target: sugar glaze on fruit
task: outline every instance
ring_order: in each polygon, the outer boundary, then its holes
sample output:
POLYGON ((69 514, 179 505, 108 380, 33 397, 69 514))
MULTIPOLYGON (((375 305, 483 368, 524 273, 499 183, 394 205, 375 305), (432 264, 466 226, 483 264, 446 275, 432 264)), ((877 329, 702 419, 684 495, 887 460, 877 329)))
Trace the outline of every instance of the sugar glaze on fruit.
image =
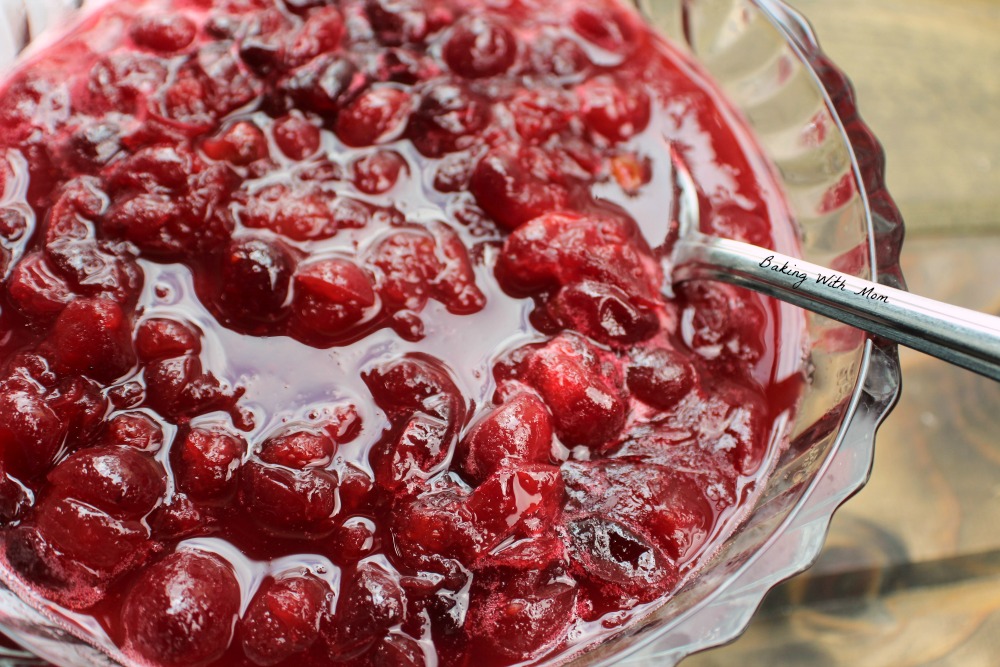
POLYGON ((800 340, 795 314, 753 294, 720 284, 688 283, 670 301, 662 297, 660 260, 675 205, 668 171, 671 146, 691 165, 712 232, 790 251, 796 243, 770 170, 709 82, 629 8, 612 0, 140 0, 98 9, 60 40, 32 55, 0 88, 0 172, 0 553, 5 581, 125 660, 154 665, 512 665, 559 659, 611 635, 665 601, 737 525, 777 449, 800 389, 800 340))

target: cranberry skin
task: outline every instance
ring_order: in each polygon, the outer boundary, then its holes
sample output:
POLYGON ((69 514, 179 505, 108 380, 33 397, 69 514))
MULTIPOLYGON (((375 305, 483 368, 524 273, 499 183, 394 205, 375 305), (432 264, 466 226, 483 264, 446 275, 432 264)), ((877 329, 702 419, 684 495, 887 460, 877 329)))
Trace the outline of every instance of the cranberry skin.
POLYGON ((636 85, 626 85, 609 77, 600 77, 582 84, 577 90, 584 119, 587 125, 596 133, 613 142, 619 142, 630 138, 641 132, 648 126, 651 114, 651 106, 648 94, 636 85))
POLYGON ((400 88, 387 85, 376 85, 363 92, 341 111, 334 126, 334 130, 340 140, 350 147, 363 147, 394 140, 404 131, 411 109, 411 95, 400 88))
POLYGON ((278 87, 289 96, 299 108, 323 114, 335 112, 356 95, 366 84, 366 79, 353 63, 343 58, 331 55, 323 55, 296 69, 279 81, 278 87))
POLYGON ((300 576, 288 576, 263 584, 250 603, 241 621, 243 650, 245 654, 253 663, 263 666, 274 665, 310 647, 319 636, 319 623, 331 595, 328 585, 312 575, 300 576))
POLYGON ((226 314, 240 322, 268 322, 279 318, 285 311, 295 262, 291 254, 282 244, 260 238, 245 238, 232 241, 221 260, 219 305, 226 314))
POLYGON ((377 301, 371 280, 365 271, 349 260, 343 259, 331 259, 317 262, 300 268, 294 279, 293 311, 299 322, 308 330, 327 336, 334 336, 342 334, 365 319, 377 301))
POLYGON ((147 364, 144 375, 146 383, 146 400, 148 405, 165 417, 174 421, 207 413, 218 410, 232 411, 238 398, 242 393, 241 389, 234 391, 224 386, 213 374, 203 372, 199 358, 189 355, 157 360, 147 364))
POLYGON ((331 535, 329 554, 334 561, 343 566, 349 566, 357 564, 360 560, 375 552, 380 545, 377 537, 375 523, 365 517, 350 517, 331 535))
POLYGON ((126 373, 135 364, 135 354, 132 346, 131 323, 128 317, 117 303, 106 299, 78 299, 67 305, 58 318, 49 341, 54 367, 59 371, 85 374, 104 382, 110 382, 126 373))
POLYGON ((431 34, 452 21, 451 13, 445 8, 434 3, 426 4, 416 0, 367 0, 365 4, 366 14, 377 37, 382 44, 393 46, 423 42, 431 34))
POLYGON ((266 138, 260 128, 250 121, 240 121, 233 124, 220 135, 205 140, 202 145, 202 149, 208 157, 214 160, 224 160, 236 166, 246 166, 256 161, 269 157, 269 151, 266 138))
POLYGON ((107 427, 104 442, 109 445, 117 445, 131 447, 139 451, 154 453, 160 449, 164 441, 164 436, 162 427, 150 417, 142 413, 124 413, 116 416, 107 422, 107 427))
POLYGON ((531 149, 525 149, 515 152, 508 148, 493 149, 478 164, 472 174, 469 187, 479 206, 501 226, 511 231, 544 213, 563 208, 567 204, 568 196, 566 189, 549 179, 558 178, 553 165, 547 165, 542 153, 531 149), (544 179, 538 174, 542 170, 546 171, 544 179))
POLYGON ((531 394, 521 393, 508 400, 505 404, 495 409, 474 425, 459 446, 459 458, 463 471, 474 481, 481 481, 505 465, 515 465, 521 462, 534 463, 546 463, 550 460, 552 443, 552 423, 548 410, 539 398, 531 394))
POLYGON ((319 128, 300 115, 287 115, 275 121, 272 130, 275 142, 283 154, 293 160, 300 161, 315 153, 319 149, 321 140, 319 128))
POLYGON ((188 325, 174 320, 163 318, 154 318, 143 321, 138 327, 135 338, 135 346, 138 357, 144 364, 155 360, 180 356, 186 354, 196 354, 201 351, 200 334, 188 325))
POLYGON ((421 153, 429 157, 437 157, 473 146, 479 140, 478 135, 486 126, 489 120, 489 110, 486 102, 459 83, 444 81, 429 82, 418 107, 411 117, 407 135, 421 153))
POLYGON ((46 400, 66 426, 67 445, 74 447, 92 444, 103 425, 103 420, 110 402, 102 393, 101 387, 95 382, 78 376, 63 377, 49 394, 46 400))
POLYGON ((511 68, 517 57, 517 43, 511 31, 493 19, 480 16, 469 16, 455 24, 442 50, 442 56, 452 71, 466 78, 473 79, 499 75, 511 68))
POLYGON ((659 320, 656 312, 650 309, 653 304, 630 296, 618 287, 590 281, 584 281, 563 287, 547 304, 549 314, 562 327, 575 330, 599 342, 611 345, 628 345, 649 339, 659 331, 659 320))
POLYGON ((682 298, 681 323, 681 335, 688 347, 709 361, 736 361, 742 367, 761 358, 765 349, 764 336, 766 316, 762 306, 750 292, 738 287, 701 281, 678 287, 678 295, 682 298))
POLYGON ((188 667, 207 664, 220 658, 228 647, 232 637, 233 622, 240 609, 240 588, 231 566, 217 555, 195 551, 181 551, 170 555, 144 572, 128 592, 123 603, 121 617, 124 630, 126 652, 156 664, 171 667, 188 667))
POLYGON ((593 448, 601 448, 616 438, 624 426, 627 418, 627 397, 622 388, 623 382, 614 360, 576 335, 562 334, 543 347, 532 352, 527 361, 524 376, 525 380, 539 391, 542 398, 551 410, 556 433, 567 446, 582 445, 593 448))
POLYGON ((59 314, 67 303, 73 299, 74 295, 67 281, 58 275, 47 259, 40 253, 34 253, 26 256, 14 266, 7 284, 7 291, 11 301, 16 308, 28 317, 41 321, 50 320, 59 314))
POLYGON ((333 528, 333 519, 339 510, 336 496, 337 482, 327 471, 313 469, 297 470, 251 461, 243 469, 240 490, 240 503, 254 520, 268 533, 279 536, 300 537, 307 535, 313 537, 329 534, 333 528))
POLYGON ((74 453, 48 473, 47 478, 52 487, 64 495, 79 500, 118 517, 139 518, 149 513, 163 497, 166 492, 166 473, 159 463, 134 449, 126 447, 93 447, 74 453))
POLYGON ((168 504, 161 505, 153 512, 147 520, 154 538, 166 542, 177 541, 188 537, 210 535, 219 528, 219 513, 216 508, 196 503, 182 493, 175 493, 168 504))
POLYGON ((447 485, 440 488, 424 492, 415 498, 398 501, 394 507, 392 533, 399 554, 408 565, 419 566, 421 560, 439 557, 456 559, 468 565, 498 541, 497 536, 486 531, 476 523, 476 516, 470 508, 468 494, 458 485, 447 485))
POLYGON ((16 474, 35 474, 45 470, 53 461, 66 436, 67 426, 54 410, 47 404, 41 392, 35 385, 19 386, 11 382, 0 383, 0 413, 6 416, 0 427, 0 451, 5 467, 16 474))
POLYGON ((195 499, 207 499, 219 497, 234 489, 239 468, 246 450, 246 443, 241 438, 219 430, 211 430, 203 428, 193 428, 173 445, 171 456, 178 487, 185 493, 195 499))
POLYGON ((380 150, 357 159, 352 165, 353 177, 352 182, 359 191, 368 194, 382 194, 390 190, 396 185, 401 173, 408 173, 409 167, 404 158, 394 151, 380 150))
POLYGON ((91 569, 105 584, 113 577, 142 563, 150 552, 149 531, 137 520, 119 519, 75 499, 50 495, 35 508, 35 516, 40 534, 66 558, 91 569))
POLYGON ((539 535, 550 530, 563 505, 563 484, 558 467, 544 464, 522 464, 516 468, 502 469, 492 474, 480 484, 470 496, 468 505, 474 517, 475 526, 491 537, 491 542, 497 543, 510 536, 522 537, 539 535))
POLYGON ((264 462, 299 470, 311 467, 319 467, 327 465, 331 461, 336 449, 336 443, 326 434, 319 432, 298 430, 285 434, 272 437, 265 441, 261 448, 260 457, 264 462))
POLYGON ((649 539, 619 522, 596 515, 569 521, 567 525, 572 571, 578 578, 596 583, 600 596, 621 607, 629 605, 629 599, 645 602, 653 601, 677 583, 676 568, 670 559, 649 539))
POLYGON ((670 348, 654 348, 633 354, 632 361, 627 370, 627 380, 629 389, 635 397, 658 409, 669 410, 694 387, 697 377, 693 366, 685 356, 670 348))
POLYGON ((426 304, 430 290, 430 283, 442 269, 437 253, 434 239, 424 232, 412 231, 400 231, 387 236, 373 251, 373 263, 382 273, 384 277, 380 286, 380 293, 385 304, 393 310, 404 309, 417 312, 426 304))
POLYGON ((31 507, 33 500, 33 495, 27 487, 17 479, 6 472, 0 466, 0 526, 6 527, 13 522, 21 519, 26 512, 31 507))
POLYGON ((344 661, 355 658, 371 646, 376 639, 385 635, 389 628, 403 621, 406 609, 406 597, 398 581, 398 576, 386 571, 376 564, 368 562, 359 566, 353 579, 345 586, 342 599, 338 602, 336 614, 329 614, 323 619, 322 630, 330 659, 336 661, 344 661))
POLYGON ((566 639, 567 633, 576 616, 577 591, 575 586, 563 580, 551 583, 539 582, 535 576, 499 586, 488 592, 473 595, 466 624, 466 632, 486 646, 483 650, 517 662, 537 659, 566 639))
POLYGON ((300 30, 295 34, 291 43, 286 47, 284 55, 284 65, 293 67, 300 65, 318 56, 338 49, 344 34, 344 21, 341 13, 335 6, 328 6, 318 8, 311 12, 300 30))
POLYGON ((197 32, 197 28, 191 20, 180 14, 171 15, 145 15, 138 18, 133 24, 130 31, 131 38, 139 45, 157 51, 166 53, 179 51, 192 43, 197 32))

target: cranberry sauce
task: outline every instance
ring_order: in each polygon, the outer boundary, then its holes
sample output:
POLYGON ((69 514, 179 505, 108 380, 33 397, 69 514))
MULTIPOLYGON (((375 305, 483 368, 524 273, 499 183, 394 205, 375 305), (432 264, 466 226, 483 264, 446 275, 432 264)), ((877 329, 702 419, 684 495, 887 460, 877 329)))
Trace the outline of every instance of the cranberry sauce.
POLYGON ((767 167, 708 83, 629 9, 611 0, 142 0, 113 3, 28 61, 0 89, 0 557, 10 584, 44 597, 65 616, 105 634, 131 661, 156 665, 509 665, 540 660, 592 644, 664 600, 731 529, 768 468, 779 425, 795 403, 799 346, 795 322, 769 301, 726 284, 687 284, 666 300, 659 261, 675 207, 670 175, 670 150, 681 152, 700 185, 705 216, 718 234, 789 249, 793 238, 767 167))

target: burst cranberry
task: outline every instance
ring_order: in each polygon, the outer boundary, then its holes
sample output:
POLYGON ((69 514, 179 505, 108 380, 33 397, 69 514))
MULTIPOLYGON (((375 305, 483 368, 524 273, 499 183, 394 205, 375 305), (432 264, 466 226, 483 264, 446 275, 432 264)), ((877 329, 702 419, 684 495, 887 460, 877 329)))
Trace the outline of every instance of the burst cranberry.
POLYGON ((158 359, 174 357, 186 354, 197 354, 201 351, 200 336, 191 326, 174 320, 163 318, 154 318, 143 321, 138 327, 135 338, 135 348, 140 360, 147 363, 158 359))
POLYGON ((355 264, 345 259, 330 259, 302 267, 295 277, 294 282, 293 312, 304 327, 322 335, 333 336, 341 334, 371 315, 370 311, 377 301, 370 277, 355 264))
POLYGON ((436 82, 422 97, 419 105, 411 118, 407 135, 420 152, 429 157, 436 157, 472 146, 476 142, 475 135, 486 126, 489 116, 488 107, 483 100, 458 83, 446 82, 436 82))
POLYGON ((498 541, 497 536, 488 532, 477 524, 475 513, 471 510, 467 493, 457 486, 449 485, 442 488, 424 492, 415 500, 399 502, 393 514, 393 534, 404 560, 414 565, 422 558, 441 556, 448 558, 457 558, 464 562, 470 562, 498 541))
POLYGON ((637 398, 657 408, 665 410, 673 407, 677 401, 691 390, 696 380, 696 374, 690 362, 681 354, 670 348, 655 348, 636 355, 632 364, 627 371, 628 387, 637 398))
POLYGON ((626 90, 617 82, 608 78, 598 78, 583 84, 578 90, 582 112, 589 127, 599 134, 613 142, 623 141, 641 132, 647 127, 650 117, 650 99, 641 89, 626 90))
POLYGON ((564 640, 574 620, 577 594, 574 586, 566 581, 538 582, 529 580, 517 582, 508 587, 500 587, 485 594, 473 598, 466 624, 469 634, 478 638, 489 651, 519 662, 533 660, 564 640))
POLYGON ((326 584, 317 578, 308 576, 288 576, 263 584, 249 605, 241 621, 243 651, 254 664, 265 666, 274 665, 297 653, 307 649, 318 639, 320 618, 325 609, 330 592, 326 584))
POLYGON ((368 18, 382 44, 393 45, 422 42, 433 32, 451 21, 450 13, 442 5, 421 3, 417 0, 367 0, 365 6, 368 18))
POLYGON ((164 440, 163 430, 161 426, 147 415, 140 413, 124 413, 116 416, 108 421, 105 442, 111 445, 119 445, 133 448, 140 451, 154 453, 160 449, 164 440))
POLYGON ((28 386, 20 387, 12 383, 0 383, 0 414, 7 415, 0 427, 0 453, 7 468, 18 474, 22 471, 32 473, 44 470, 52 463, 66 434, 67 426, 46 402, 42 394, 36 387, 28 386))
POLYGON ((272 437, 265 441, 261 448, 260 457, 264 462, 296 469, 304 469, 308 467, 324 466, 330 462, 336 449, 334 441, 326 434, 319 432, 299 430, 272 437))
POLYGON ((64 306, 72 300, 74 296, 67 282, 56 274, 54 270, 41 253, 26 256, 15 265, 7 284, 7 290, 13 304, 27 316, 44 320, 52 318, 61 312, 64 306))
POLYGON ((322 54, 337 50, 344 32, 344 25, 343 18, 339 10, 333 6, 319 7, 310 14, 285 51, 285 57, 286 65, 296 66, 304 63, 322 54))
POLYGON ((63 377, 47 396, 48 403, 66 426, 67 446, 74 447, 89 445, 100 431, 109 403, 107 399, 102 393, 101 387, 95 382, 79 376, 63 377))
POLYGON ((220 282, 222 287, 218 302, 225 313, 240 322, 264 322, 273 320, 282 314, 285 307, 294 268, 294 260, 289 252, 279 243, 260 238, 249 237, 233 241, 221 258, 220 282))
POLYGON ((287 94, 303 109, 323 113, 335 112, 356 95, 366 82, 364 75, 359 72, 356 65, 344 58, 328 54, 316 58, 291 72, 278 83, 279 88, 287 94))
POLYGON ((138 44, 153 50, 163 52, 173 52, 181 50, 191 44, 197 32, 197 28, 191 20, 181 14, 167 15, 150 14, 140 17, 132 26, 130 32, 132 39, 138 44))
POLYGON ((165 542, 181 540, 188 537, 209 535, 217 530, 219 523, 217 514, 210 506, 200 505, 181 493, 175 493, 168 503, 159 506, 147 519, 154 538, 165 542))
POLYGON ((337 661, 348 661, 360 655, 378 638, 384 635, 389 628, 403 621, 406 605, 405 595, 395 576, 374 563, 366 563, 359 566, 353 579, 344 588, 343 597, 338 601, 336 613, 324 618, 322 627, 323 637, 331 659, 337 661))
POLYGON ((765 348, 763 337, 765 314, 756 297, 741 288, 719 283, 697 281, 679 287, 679 293, 687 304, 681 311, 682 327, 681 332, 686 344, 704 358, 711 360, 722 360, 733 359, 751 363, 759 359, 765 348))
POLYGON ((552 442, 552 429, 551 418, 545 405, 535 396, 523 393, 515 396, 503 405, 494 410, 472 427, 460 446, 462 468, 474 481, 480 481, 506 464, 529 463, 545 463, 549 461, 552 442))
POLYGON ((491 151, 481 160, 473 172, 470 182, 470 191, 476 198, 477 203, 500 225, 511 230, 545 213, 563 208, 567 199, 566 190, 554 180, 558 178, 553 165, 547 164, 541 153, 528 149, 523 149, 517 152, 504 148, 491 151))
POLYGON ((601 2, 591 6, 584 6, 575 10, 570 21, 574 30, 586 40, 609 52, 623 55, 631 52, 637 48, 644 33, 633 21, 610 2, 601 2))
POLYGON ((498 75, 507 71, 513 64, 517 56, 517 44, 511 32, 495 20, 479 16, 459 21, 452 29, 451 33, 442 50, 442 56, 452 71, 467 78, 473 79, 498 75))
POLYGON ((576 330, 601 343, 622 345, 636 343, 652 337, 660 329, 657 313, 651 309, 652 304, 639 298, 631 297, 618 287, 590 281, 585 281, 563 287, 548 304, 549 313, 556 322, 564 328, 576 330))
POLYGON ((371 661, 374 667, 423 667, 427 664, 428 658, 422 643, 404 634, 391 634, 376 646, 372 653, 371 661))
POLYGON ((470 496, 468 506, 473 514, 476 526, 496 540, 506 538, 512 535, 522 537, 540 534, 548 530, 561 508, 563 501, 563 484, 557 467, 539 464, 523 464, 515 468, 497 471, 481 483, 470 496))
POLYGON ((72 302, 63 310, 56 322, 50 340, 55 368, 64 371, 87 374, 99 380, 110 381, 124 374, 135 363, 135 354, 132 347, 130 320, 117 303, 104 299, 81 299, 72 302))
POLYGON ((555 431, 567 446, 579 445, 599 448, 615 438, 624 426, 627 416, 626 397, 621 387, 622 381, 614 364, 606 355, 576 336, 563 335, 529 355, 525 370, 525 379, 537 389, 552 412, 555 431))
POLYGON ((378 151, 357 159, 352 165, 354 186, 360 191, 367 194, 381 194, 387 192, 395 186, 401 173, 407 173, 409 168, 404 158, 394 151, 378 151))
POLYGON ((240 609, 240 588, 231 566, 216 555, 197 551, 182 551, 173 554, 146 570, 132 586, 124 600, 122 612, 126 651, 152 663, 176 667, 206 664, 220 657, 228 647, 232 636, 234 620, 240 609))
POLYGON ((396 309, 403 308, 414 311, 420 310, 426 302, 430 291, 429 283, 437 276, 441 269, 433 238, 425 233, 414 231, 399 231, 385 238, 374 250, 374 264, 383 272, 384 278, 380 290, 381 296, 387 305, 396 309))
POLYGON ((371 520, 364 517, 351 517, 338 527, 331 538, 332 550, 331 556, 338 564, 347 565, 353 565, 374 552, 378 544, 375 525, 371 520))
POLYGON ((348 146, 361 147, 394 140, 404 131, 410 111, 411 101, 408 93, 398 88, 383 85, 370 88, 361 94, 339 113, 334 129, 337 135, 348 146))
POLYGON ((333 518, 338 510, 336 495, 337 487, 335 479, 325 471, 316 469, 294 470, 252 461, 243 468, 240 491, 240 502, 254 520, 270 534, 297 537, 304 535, 316 536, 330 533, 333 527, 333 518))
POLYGON ((320 135, 319 128, 300 115, 287 115, 275 121, 272 130, 275 142, 284 155, 294 160, 302 160, 316 152, 320 145, 320 135))
POLYGON ((51 485, 67 496, 82 501, 111 514, 123 517, 138 518, 149 513, 166 492, 166 475, 161 465, 147 456, 129 447, 94 447, 75 453, 50 471, 47 478, 51 485))
POLYGON ((200 428, 193 428, 181 439, 173 444, 171 456, 178 487, 192 498, 199 499, 217 497, 233 489, 236 481, 237 473, 246 450, 246 444, 241 438, 223 431, 200 428))
POLYGON ((144 378, 146 382, 146 399, 149 406, 170 419, 188 418, 218 410, 231 410, 239 394, 225 386, 212 374, 204 372, 199 358, 189 355, 157 360, 148 364, 145 370, 144 378))
POLYGON ((29 489, 17 479, 6 472, 0 466, 0 525, 5 527, 21 518, 32 504, 33 498, 29 489))
POLYGON ((205 140, 201 148, 209 158, 216 160, 225 160, 236 166, 245 166, 269 156, 269 152, 266 138, 261 130, 253 123, 249 121, 240 121, 233 124, 220 135, 205 140))

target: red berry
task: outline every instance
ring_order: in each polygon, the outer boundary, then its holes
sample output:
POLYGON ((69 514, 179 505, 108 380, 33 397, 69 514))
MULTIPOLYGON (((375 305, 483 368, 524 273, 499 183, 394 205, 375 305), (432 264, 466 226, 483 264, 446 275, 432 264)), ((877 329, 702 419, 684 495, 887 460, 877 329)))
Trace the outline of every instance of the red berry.
POLYGON ((240 609, 240 588, 230 565, 217 555, 196 551, 180 551, 144 571, 125 596, 121 614, 125 639, 125 650, 142 660, 170 667, 183 667, 206 664, 220 658, 228 647, 232 637, 234 620, 240 609))
POLYGON ((247 237, 232 241, 221 259, 219 304, 226 315, 241 323, 273 321, 282 315, 285 309, 295 263, 291 254, 282 244, 262 238, 247 237))
POLYGON ((323 114, 337 111, 352 98, 367 83, 364 75, 359 72, 356 65, 342 57, 326 54, 318 57, 292 71, 278 82, 278 87, 293 99, 299 108, 323 114))
POLYGON ((491 591, 473 596, 466 625, 468 633, 484 645, 483 650, 520 663, 539 659, 547 652, 567 639, 568 632, 575 619, 576 587, 564 579, 560 581, 537 582, 530 579, 507 582, 491 591))
POLYGON ((455 24, 442 50, 442 57, 452 71, 462 76, 472 79, 499 75, 510 69, 517 57, 517 44, 513 35, 507 28, 493 19, 480 16, 469 16, 455 24))
POLYGON ((745 289, 724 284, 705 281, 697 281, 679 286, 678 294, 681 298, 681 334, 686 345, 707 360, 754 362, 763 355, 765 348, 764 337, 766 314, 758 298, 745 289))
POLYGON ((373 553, 379 545, 375 525, 370 519, 363 517, 351 517, 338 527, 330 539, 331 547, 330 555, 333 560, 342 566, 351 566, 373 553))
POLYGON ((323 618, 322 633, 330 659, 337 661, 348 661, 358 656, 371 646, 376 639, 385 635, 386 631, 403 620, 406 607, 406 599, 397 577, 374 563, 368 562, 359 566, 354 577, 343 589, 343 597, 338 601, 336 613, 323 618))
POLYGON ((292 537, 325 535, 332 531, 334 518, 339 510, 336 497, 337 484, 333 476, 325 471, 316 469, 294 470, 252 461, 243 468, 240 491, 240 503, 257 524, 270 534, 292 537))
POLYGON ((651 309, 653 303, 637 297, 631 297, 618 287, 591 281, 584 281, 561 288, 547 305, 549 313, 555 322, 565 328, 575 330, 601 343, 616 345, 629 345, 648 339, 659 331, 659 320, 655 311, 651 309))
POLYGON ((129 447, 93 447, 74 453, 49 472, 47 478, 51 485, 64 495, 82 501, 118 517, 139 518, 150 513, 166 492, 166 474, 162 466, 151 458, 129 447))
POLYGON ((334 129, 338 137, 346 144, 353 147, 363 147, 394 140, 404 131, 411 109, 411 96, 403 90, 389 85, 372 86, 356 98, 339 113, 334 129))
POLYGON ((20 481, 6 472, 0 466, 0 526, 7 527, 15 521, 21 519, 33 502, 33 493, 20 481))
POLYGON ((387 45, 397 45, 422 42, 432 33, 452 21, 450 13, 443 6, 432 4, 426 5, 418 0, 366 0, 365 5, 367 16, 380 42, 387 45))
POLYGON ((193 428, 175 442, 172 448, 171 457, 178 488, 189 496, 195 499, 206 499, 220 496, 232 491, 235 487, 242 458, 246 451, 246 443, 239 437, 220 430, 200 428, 193 428))
POLYGON ((523 537, 540 535, 549 530, 563 506, 563 484, 557 467, 543 464, 523 464, 515 468, 502 469, 492 474, 480 484, 470 496, 468 506, 474 517, 474 523, 495 544, 511 536, 523 537))
POLYGON ((320 432, 300 430, 296 430, 291 432, 269 438, 263 443, 260 453, 260 458, 265 462, 295 469, 304 469, 310 467, 321 467, 329 464, 336 450, 336 443, 327 435, 320 432))
POLYGON ((165 542, 176 541, 189 537, 209 535, 218 529, 218 515, 213 512, 211 507, 199 505, 183 494, 175 493, 168 503, 159 506, 147 520, 150 526, 154 538, 165 542))
POLYGON ((485 101, 460 84, 439 80, 426 91, 410 121, 407 134, 419 151, 427 157, 439 157, 445 154, 470 147, 477 142, 476 136, 486 125, 489 119, 489 110, 485 101))
POLYGON ((158 423, 145 414, 137 412, 120 414, 107 422, 107 431, 103 441, 107 444, 131 447, 140 451, 154 453, 160 449, 164 440, 163 429, 158 423))
POLYGON ((394 309, 405 309, 417 312, 424 306, 429 296, 429 282, 435 278, 442 268, 436 252, 434 239, 426 233, 415 231, 397 231, 383 239, 373 251, 373 263, 383 274, 384 278, 380 287, 380 293, 386 305, 394 309))
POLYGON ((499 541, 497 536, 478 524, 476 516, 470 507, 468 493, 456 485, 447 485, 437 489, 425 491, 415 498, 397 503, 393 513, 393 537, 404 562, 417 565, 422 559, 440 557, 456 559, 468 565, 499 541))
POLYGON ((502 227, 512 230, 541 215, 565 207, 568 197, 567 191, 558 182, 559 176, 555 168, 540 151, 524 148, 516 152, 506 148, 492 150, 478 164, 472 174, 469 187, 479 206, 502 227))
POLYGON ((310 647, 318 639, 320 617, 326 610, 330 592, 326 583, 310 575, 302 576, 288 576, 264 583, 250 603, 241 621, 243 651, 254 664, 265 666, 274 665, 310 647))
POLYGON ((326 336, 341 335, 351 327, 371 317, 376 298, 370 277, 354 263, 345 259, 328 259, 301 267, 294 280, 293 311, 298 320, 307 330, 326 336))
POLYGON ((238 121, 227 128, 223 133, 212 138, 206 139, 202 145, 202 149, 208 157, 214 160, 224 160, 236 166, 246 166, 254 162, 269 157, 269 151, 266 138, 260 128, 251 121, 238 121))
POLYGON ((135 354, 133 350, 130 319, 117 303, 104 299, 78 299, 67 305, 57 319, 49 343, 54 366, 58 371, 85 374, 108 383, 124 374, 135 364, 135 354))
POLYGON ((75 298, 66 280, 59 276, 41 253, 34 253, 26 256, 15 265, 7 283, 7 291, 12 302, 21 312, 30 317, 42 320, 51 319, 60 313, 66 304, 75 298))
POLYGON ((46 402, 41 391, 35 385, 19 386, 10 382, 0 383, 0 413, 6 416, 0 426, 0 452, 5 468, 19 475, 23 473, 30 474, 44 471, 52 463, 64 440, 68 427, 46 402))
POLYGON ((472 481, 480 481, 505 465, 515 465, 522 462, 531 463, 546 463, 550 461, 552 442, 552 429, 551 418, 545 405, 535 395, 523 393, 516 395, 475 424, 464 438, 459 449, 462 468, 472 481))
POLYGON ((163 318, 154 318, 143 321, 137 329, 135 340, 135 346, 138 357, 142 362, 147 363, 159 359, 181 356, 187 354, 196 354, 201 351, 200 334, 192 326, 174 320, 163 318))
POLYGON ((293 36, 292 42, 286 47, 284 56, 285 64, 293 67, 305 63, 318 56, 338 49, 344 33, 344 22, 340 11, 334 6, 319 7, 309 14, 304 24, 293 36))
POLYGON ((609 52, 622 55, 635 51, 639 46, 646 32, 633 22, 631 17, 609 2, 602 2, 592 6, 583 6, 575 10, 570 21, 573 28, 581 37, 609 52))
POLYGON ((670 409, 693 388, 697 379, 695 371, 689 360, 672 348, 654 348, 647 351, 637 352, 627 370, 628 386, 633 395, 652 406, 662 410, 670 409))
POLYGON ((596 349, 579 336, 563 334, 531 353, 527 360, 524 375, 526 381, 538 390, 542 398, 551 410, 556 433, 567 446, 582 445, 594 448, 603 448, 614 440, 624 426, 627 416, 627 401, 622 388, 623 380, 613 357, 596 349))
POLYGON ((394 633, 389 635, 374 648, 371 659, 373 667, 425 667, 431 659, 427 654, 424 645, 408 635, 394 633))
POLYGON ((131 27, 130 34, 133 40, 140 45, 156 51, 165 52, 173 52, 181 50, 191 44, 197 32, 197 28, 191 20, 180 14, 163 15, 153 14, 147 14, 137 18, 131 27))
POLYGON ((293 160, 302 160, 315 153, 319 149, 321 138, 319 128, 301 115, 287 115, 275 121, 272 130, 275 142, 284 155, 293 160))
POLYGON ((352 181, 358 190, 367 194, 381 194, 387 192, 395 186, 401 173, 408 173, 409 167, 404 158, 394 151, 380 150, 357 159, 352 165, 353 177, 352 181))
POLYGON ((651 109, 649 95, 641 88, 634 85, 626 85, 609 77, 601 77, 589 81, 579 87, 577 91, 584 120, 593 131, 613 142, 623 141, 643 131, 649 124, 651 109))

